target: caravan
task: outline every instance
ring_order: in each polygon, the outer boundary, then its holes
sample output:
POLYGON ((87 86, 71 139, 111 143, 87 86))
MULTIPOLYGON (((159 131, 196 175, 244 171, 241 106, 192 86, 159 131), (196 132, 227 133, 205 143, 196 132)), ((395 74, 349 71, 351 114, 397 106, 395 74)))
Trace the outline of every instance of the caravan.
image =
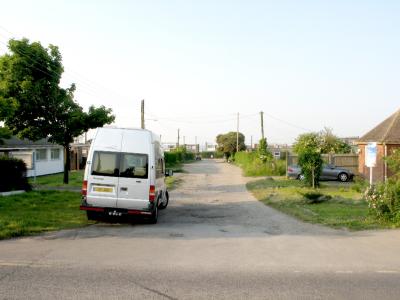
POLYGON ((88 219, 95 219, 101 215, 117 216, 130 215, 143 215, 149 217, 151 223, 156 223, 158 218, 158 209, 164 209, 168 206, 169 197, 165 182, 165 176, 171 173, 165 171, 164 154, 158 136, 148 130, 140 129, 112 128, 98 128, 90 148, 86 165, 82 190, 82 201, 81 210, 86 210, 88 219))

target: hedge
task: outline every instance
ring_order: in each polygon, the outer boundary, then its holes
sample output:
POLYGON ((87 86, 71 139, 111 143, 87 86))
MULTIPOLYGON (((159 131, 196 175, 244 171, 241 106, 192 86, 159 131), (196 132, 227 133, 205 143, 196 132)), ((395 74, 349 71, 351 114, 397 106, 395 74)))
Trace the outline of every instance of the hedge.
POLYGON ((26 177, 27 169, 25 164, 22 160, 10 157, 4 156, 0 156, 0 192, 3 192, 17 190, 30 190, 31 188, 26 177))

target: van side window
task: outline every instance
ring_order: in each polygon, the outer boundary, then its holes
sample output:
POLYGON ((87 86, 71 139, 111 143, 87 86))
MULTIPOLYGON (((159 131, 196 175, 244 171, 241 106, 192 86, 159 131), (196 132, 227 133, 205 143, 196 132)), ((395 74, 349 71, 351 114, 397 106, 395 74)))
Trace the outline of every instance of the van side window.
POLYGON ((94 151, 94 156, 92 166, 92 175, 107 176, 114 176, 118 177, 119 173, 118 162, 118 153, 108 152, 100 152, 96 151, 95 153, 94 151))
POLYGON ((160 178, 164 176, 164 163, 162 158, 161 158, 157 160, 156 169, 156 178, 160 178))
POLYGON ((121 156, 121 168, 120 177, 135 178, 141 178, 143 179, 148 178, 148 154, 122 153, 121 156))

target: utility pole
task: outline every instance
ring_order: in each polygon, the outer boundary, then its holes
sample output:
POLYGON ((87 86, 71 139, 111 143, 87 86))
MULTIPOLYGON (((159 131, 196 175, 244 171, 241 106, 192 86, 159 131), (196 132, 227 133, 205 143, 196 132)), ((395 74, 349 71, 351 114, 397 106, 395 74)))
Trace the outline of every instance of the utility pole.
POLYGON ((178 129, 178 135, 177 144, 177 148, 179 148, 180 136, 180 129, 178 129))
POLYGON ((239 152, 239 113, 237 113, 237 139, 236 152, 239 152))
POLYGON ((262 139, 264 139, 264 127, 263 116, 264 112, 262 111, 260 112, 261 118, 261 127, 262 139))
POLYGON ((250 148, 252 152, 253 149, 253 137, 251 134, 251 147, 250 148))
POLYGON ((196 155, 199 151, 197 144, 197 136, 195 136, 195 141, 196 155))
POLYGON ((145 129, 145 125, 144 114, 144 100, 145 99, 141 100, 141 128, 144 129, 145 129))

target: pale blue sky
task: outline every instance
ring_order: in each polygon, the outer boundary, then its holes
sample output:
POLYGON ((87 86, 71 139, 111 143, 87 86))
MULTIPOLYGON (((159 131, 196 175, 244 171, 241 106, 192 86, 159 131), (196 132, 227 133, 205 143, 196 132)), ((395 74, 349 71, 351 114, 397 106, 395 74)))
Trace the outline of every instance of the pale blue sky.
POLYGON ((236 130, 235 112, 241 113, 240 130, 245 133, 247 141, 260 139, 259 111, 265 111, 265 133, 270 143, 292 142, 299 134, 307 130, 319 131, 325 126, 331 127, 339 136, 358 136, 366 132, 400 107, 400 1, 143 1, 3 1, 0 13, 0 53, 4 53, 7 40, 11 37, 26 37, 33 41, 40 41, 46 46, 50 43, 60 46, 65 68, 64 84, 77 83, 76 101, 87 108, 90 104, 111 106, 116 114, 116 125, 135 127, 140 126, 140 99, 145 99, 148 116, 147 127, 161 134, 164 141, 176 142, 176 131, 179 127, 187 143, 193 143, 196 135, 199 142, 212 142, 218 133, 236 130))

